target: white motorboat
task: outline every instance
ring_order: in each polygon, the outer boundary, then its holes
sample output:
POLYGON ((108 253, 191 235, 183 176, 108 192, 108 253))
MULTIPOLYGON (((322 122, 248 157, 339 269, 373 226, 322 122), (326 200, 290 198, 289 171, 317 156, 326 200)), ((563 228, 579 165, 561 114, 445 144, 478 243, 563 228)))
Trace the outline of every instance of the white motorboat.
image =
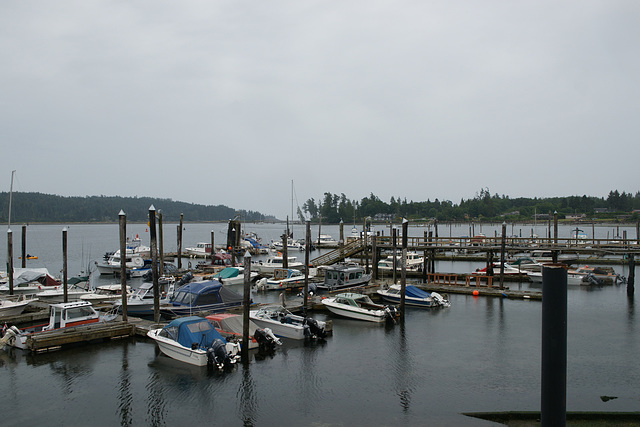
POLYGON ((210 256, 212 251, 212 247, 211 243, 201 242, 198 242, 195 247, 188 247, 184 250, 185 255, 197 257, 206 257, 210 256))
MULTIPOLYGON (((61 283, 51 276, 46 268, 14 268, 13 279, 13 295, 30 294, 34 294, 47 289, 52 289, 61 283)), ((8 282, 0 286, 0 294, 9 294, 9 285, 8 282)))
POLYGON ((374 303, 368 295, 356 293, 340 293, 333 297, 323 299, 322 302, 327 308, 331 312, 337 315, 354 319, 374 322, 379 323, 389 320, 395 320, 398 315, 397 310, 392 306, 387 306, 374 303))
POLYGON ((317 247, 334 247, 339 245, 339 242, 332 237, 331 235, 325 234, 320 234, 319 237, 314 243, 317 247))
MULTIPOLYGON (((301 251, 305 250, 305 246, 302 242, 288 238, 287 243, 287 250, 290 251, 295 251, 293 250, 301 251)), ((275 251, 283 251, 284 246, 282 241, 276 241, 272 241, 271 245, 271 249, 275 251)))
POLYGON ((257 325, 262 328, 270 328, 276 336, 299 340, 307 338, 325 338, 327 334, 325 330, 326 326, 326 322, 316 320, 311 318, 295 315, 281 305, 273 305, 259 308, 258 310, 251 310, 249 315, 251 320, 257 325))
POLYGON ((321 267, 324 272, 324 281, 316 286, 317 288, 331 291, 351 287, 364 285, 368 284, 372 277, 372 274, 365 274, 364 268, 358 264, 352 263, 346 263, 344 264, 337 264, 321 267))
MULTIPOLYGON (((282 255, 278 256, 269 257, 264 263, 261 261, 255 265, 259 274, 266 274, 273 275, 275 269, 281 269, 285 268, 283 264, 284 259, 282 255)), ((289 256, 287 258, 288 263, 287 268, 300 270, 304 268, 304 263, 297 261, 297 257, 289 256)))
MULTIPOLYGON (((438 293, 425 291, 413 285, 405 285, 405 304, 408 306, 413 306, 430 308, 435 307, 450 307, 450 302, 438 293)), ((401 285, 396 284, 384 289, 380 289, 376 292, 381 296, 383 300, 396 304, 400 304, 402 295, 401 290, 401 285)))
MULTIPOLYGON (((215 313, 206 317, 223 337, 229 341, 242 343, 243 335, 243 318, 241 315, 229 313, 215 313)), ((274 350, 276 345, 282 345, 282 342, 273 333, 270 328, 259 328, 253 321, 249 320, 249 349, 260 348, 264 350, 274 350)))
MULTIPOLYGON (((89 301, 95 304, 105 303, 109 302, 113 302, 117 300, 122 298, 122 284, 113 284, 111 285, 104 285, 97 287, 94 291, 80 296, 81 300, 89 301)), ((127 286, 127 295, 130 296, 132 295, 132 291, 130 286, 127 286)))
POLYGON ((292 288, 297 288, 304 286, 305 278, 305 274, 298 270, 294 269, 275 269, 273 278, 265 278, 259 279, 256 283, 256 288, 260 290, 282 290, 292 288))
POLYGON ((240 358, 240 344, 227 342, 207 319, 196 316, 176 318, 163 328, 153 329, 148 332, 147 336, 155 341, 163 354, 176 360, 198 366, 212 365, 222 370, 233 366, 240 358))
POLYGON ((16 316, 22 314, 28 305, 32 302, 38 301, 38 298, 32 297, 28 297, 24 294, 20 295, 8 296, 0 298, 0 318, 10 316, 16 316))
POLYGON ((0 348, 5 345, 8 345, 22 349, 28 349, 27 341, 30 336, 55 330, 80 326, 105 321, 113 320, 116 316, 111 314, 102 316, 95 310, 90 302, 84 301, 77 301, 68 303, 50 304, 50 314, 48 324, 43 324, 21 329, 14 326, 9 327, 0 341, 0 348))
MULTIPOLYGON (((154 298, 153 283, 145 282, 127 298, 127 314, 134 316, 152 316, 154 313, 154 298)), ((175 282, 172 280, 166 280, 167 283, 159 284, 162 295, 160 296, 159 303, 161 305, 169 303, 174 292, 175 282)), ((118 312, 122 312, 122 298, 117 298, 114 302, 114 307, 118 312)))
MULTIPOLYGON (((121 262, 120 249, 111 254, 105 254, 105 258, 102 263, 95 262, 96 266, 101 275, 114 274, 118 274, 121 270, 121 262)), ((125 266, 127 269, 138 268, 142 268, 144 265, 144 259, 141 253, 140 253, 128 248, 126 251, 125 266)))
MULTIPOLYGON (((238 285, 244 283, 244 267, 238 266, 240 267, 227 267, 214 274, 213 278, 217 279, 219 281, 224 285, 238 285)), ((250 282, 253 282, 259 276, 257 272, 251 271, 250 274, 250 282)))

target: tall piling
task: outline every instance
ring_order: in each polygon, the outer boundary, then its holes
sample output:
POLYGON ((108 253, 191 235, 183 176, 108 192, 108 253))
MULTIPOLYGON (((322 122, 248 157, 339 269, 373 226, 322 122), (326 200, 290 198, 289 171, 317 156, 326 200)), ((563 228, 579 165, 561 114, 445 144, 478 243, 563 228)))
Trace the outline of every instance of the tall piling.
POLYGON ((178 269, 182 269, 182 244, 183 238, 182 234, 183 228, 183 217, 185 216, 181 212, 177 231, 177 265, 178 269))
MULTIPOLYGON (((558 215, 557 211, 554 211, 553 218, 554 223, 553 228, 553 245, 556 249, 557 248, 558 242, 558 215)), ((559 250, 555 249, 552 252, 552 263, 557 263, 558 261, 558 251, 559 250)))
POLYGON ((244 263, 244 276, 243 299, 243 331, 241 352, 243 362, 248 363, 249 361, 249 321, 251 285, 251 255, 247 250, 243 258, 244 263))
POLYGON ((161 210, 158 210, 157 214, 158 220, 158 235, 159 257, 159 274, 162 275, 164 274, 164 256, 163 233, 163 215, 161 210))
POLYGON ((630 252, 628 261, 629 269, 629 275, 627 281, 627 292, 628 296, 633 296, 635 291, 634 287, 635 277, 635 263, 634 254, 630 252))
POLYGON ((504 289, 504 270, 505 256, 506 234, 506 222, 502 223, 501 247, 501 251, 500 262, 501 262, 500 269, 500 289, 504 289))
POLYGON ((122 308, 122 320, 126 322, 128 320, 127 309, 127 299, 128 295, 127 290, 126 267, 126 256, 122 255, 126 253, 126 214, 122 209, 119 213, 119 229, 120 251, 121 255, 120 258, 121 262, 120 267, 121 294, 122 308))
POLYGON ((401 286, 400 307, 400 311, 403 318, 405 313, 405 303, 406 281, 406 266, 407 258, 408 236, 408 220, 403 218, 402 229, 402 258, 401 263, 402 267, 401 276, 401 286))
MULTIPOLYGON (((304 300, 303 305, 303 311, 305 317, 307 315, 309 295, 309 270, 310 258, 311 236, 311 221, 306 219, 305 249, 305 272, 304 289, 303 296, 304 300)), ((318 244, 320 241, 320 235, 318 238, 318 244)))
POLYGON ((68 299, 68 274, 67 267, 68 263, 67 254, 68 250, 67 241, 67 229, 65 226, 62 231, 62 241, 63 263, 63 302, 65 303, 69 302, 68 299))
POLYGON ((541 426, 566 426, 566 382, 567 360, 567 271, 564 265, 556 264, 543 265, 542 274, 543 280, 542 293, 542 355, 541 360, 542 364, 541 375, 541 426))
POLYGON ((160 319, 160 306, 159 302, 160 298, 160 294, 158 278, 157 246, 156 223, 156 209, 152 204, 149 209, 150 244, 151 255, 152 259, 152 276, 154 296, 154 319, 155 323, 159 323, 160 319))
POLYGON ((21 251, 21 255, 22 259, 21 260, 21 264, 22 268, 26 268, 26 260, 27 256, 26 247, 26 225, 22 225, 22 232, 21 251))

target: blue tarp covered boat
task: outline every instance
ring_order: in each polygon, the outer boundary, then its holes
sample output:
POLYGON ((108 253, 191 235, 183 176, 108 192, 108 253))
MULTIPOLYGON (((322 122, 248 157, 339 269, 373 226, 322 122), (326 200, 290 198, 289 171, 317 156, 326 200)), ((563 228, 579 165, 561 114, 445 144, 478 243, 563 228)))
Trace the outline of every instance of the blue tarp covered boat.
POLYGON ((242 305, 243 301, 243 297, 237 293, 225 287, 217 280, 210 280, 208 281, 194 282, 186 284, 178 289, 168 304, 162 306, 160 310, 163 316, 171 318, 173 317, 193 314, 201 312, 211 313, 225 310, 229 308, 242 305))

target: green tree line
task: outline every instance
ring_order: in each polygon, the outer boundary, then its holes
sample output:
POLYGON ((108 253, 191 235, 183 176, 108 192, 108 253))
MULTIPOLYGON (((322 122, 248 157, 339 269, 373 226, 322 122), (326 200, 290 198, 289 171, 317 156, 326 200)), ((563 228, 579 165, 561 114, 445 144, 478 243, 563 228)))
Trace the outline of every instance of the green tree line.
MULTIPOLYGON (((153 204, 157 212, 162 211, 163 221, 178 221, 182 212, 185 221, 205 222, 210 221, 226 221, 237 216, 244 221, 259 221, 273 218, 266 218, 263 214, 253 211, 236 210, 223 205, 210 206, 149 197, 90 196, 82 197, 68 197, 30 192, 14 192, 11 199, 11 223, 15 224, 41 222, 117 222, 120 209, 126 213, 128 221, 141 222, 147 221, 149 209, 153 204)), ((3 191, 0 195, 0 221, 7 224, 9 208, 9 193, 3 191)))
POLYGON ((578 196, 543 198, 511 198, 505 195, 491 194, 488 188, 483 188, 471 199, 462 199, 458 205, 448 200, 440 200, 415 202, 393 196, 388 203, 383 201, 372 193, 359 201, 348 199, 345 194, 338 195, 327 192, 321 200, 308 199, 301 208, 312 221, 326 223, 351 222, 360 222, 366 217, 393 219, 405 218, 413 220, 463 221, 473 219, 492 221, 500 221, 504 220, 517 221, 531 220, 536 214, 551 214, 557 212, 561 220, 568 215, 584 214, 589 218, 612 219, 625 214, 636 222, 639 214, 633 210, 640 210, 640 192, 633 194, 612 190, 607 197, 578 196))

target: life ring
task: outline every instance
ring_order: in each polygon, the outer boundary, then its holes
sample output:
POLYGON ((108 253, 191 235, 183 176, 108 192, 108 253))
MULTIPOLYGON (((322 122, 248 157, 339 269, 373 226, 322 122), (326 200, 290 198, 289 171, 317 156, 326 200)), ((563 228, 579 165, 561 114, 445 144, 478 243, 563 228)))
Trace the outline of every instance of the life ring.
POLYGON ((135 257, 132 261, 135 267, 140 267, 144 265, 144 261, 141 259, 143 258, 135 257))

